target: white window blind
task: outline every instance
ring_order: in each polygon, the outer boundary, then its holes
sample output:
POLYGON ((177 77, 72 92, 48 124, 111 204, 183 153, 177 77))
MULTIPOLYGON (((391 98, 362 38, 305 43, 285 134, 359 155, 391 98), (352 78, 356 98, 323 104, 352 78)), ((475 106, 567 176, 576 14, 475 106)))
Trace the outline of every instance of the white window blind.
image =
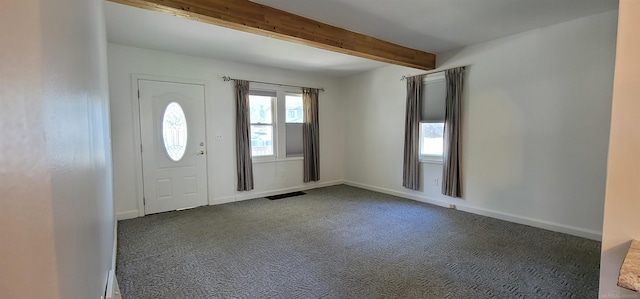
POLYGON ((446 84, 445 78, 443 73, 439 73, 430 76, 426 76, 423 82, 423 92, 421 102, 421 122, 430 123, 443 123, 445 116, 446 84))
POLYGON ((250 95, 262 96, 267 97, 271 97, 275 98, 277 97, 277 93, 276 91, 258 90, 251 90, 250 93, 250 95))

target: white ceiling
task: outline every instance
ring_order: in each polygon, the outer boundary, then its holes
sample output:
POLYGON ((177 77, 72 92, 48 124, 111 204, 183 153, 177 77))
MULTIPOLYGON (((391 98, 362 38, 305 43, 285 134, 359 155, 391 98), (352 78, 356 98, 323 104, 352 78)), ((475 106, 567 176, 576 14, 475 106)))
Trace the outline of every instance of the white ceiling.
MULTIPOLYGON (((420 50, 435 53, 478 43, 618 8, 618 0, 391 0, 253 0, 257 2, 326 23, 420 50)), ((260 36, 110 2, 105 2, 105 9, 108 41, 114 43, 143 48, 167 51, 196 56, 242 62, 286 69, 321 73, 334 76, 344 76, 381 67, 387 64, 260 36)))
POLYGON ((392 1, 382 0, 252 0, 256 2, 329 24, 398 44, 425 51, 435 53, 470 45, 562 22, 618 8, 618 0, 396 0, 392 1))
POLYGON ((378 68, 387 64, 379 62, 301 45, 194 21, 147 10, 109 2, 105 2, 105 10, 108 42, 135 47, 165 51, 200 57, 219 59, 267 66, 285 69, 319 73, 334 76, 345 76, 364 71, 378 68))

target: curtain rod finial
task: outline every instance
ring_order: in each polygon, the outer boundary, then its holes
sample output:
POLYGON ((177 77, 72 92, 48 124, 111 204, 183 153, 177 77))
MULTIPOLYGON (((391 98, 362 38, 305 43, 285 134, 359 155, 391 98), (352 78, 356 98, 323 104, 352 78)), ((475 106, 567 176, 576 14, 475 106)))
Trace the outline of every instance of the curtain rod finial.
POLYGON ((223 81, 227 82, 233 80, 231 77, 227 76, 223 76, 222 79, 223 77, 223 81))

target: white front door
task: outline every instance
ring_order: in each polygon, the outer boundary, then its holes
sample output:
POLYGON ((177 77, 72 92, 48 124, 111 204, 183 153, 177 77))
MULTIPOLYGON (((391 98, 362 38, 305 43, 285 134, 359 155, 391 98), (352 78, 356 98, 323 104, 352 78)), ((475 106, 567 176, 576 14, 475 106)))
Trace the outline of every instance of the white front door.
POLYGON ((145 214, 149 214, 207 205, 206 141, 205 136, 205 104, 204 100, 205 90, 203 85, 177 83, 146 80, 138 80, 142 150, 145 214))

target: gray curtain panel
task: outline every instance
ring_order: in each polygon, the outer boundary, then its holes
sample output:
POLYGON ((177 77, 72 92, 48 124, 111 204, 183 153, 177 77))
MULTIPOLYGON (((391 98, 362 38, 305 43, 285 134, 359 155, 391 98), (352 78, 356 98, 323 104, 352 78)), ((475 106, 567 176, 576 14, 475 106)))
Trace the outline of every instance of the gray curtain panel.
POLYGON ((443 173, 442 186, 442 194, 453 197, 462 197, 462 190, 461 157, 462 153, 461 146, 461 110, 465 67, 451 69, 446 71, 446 103, 444 129, 443 173))
POLYGON ((237 191, 248 191, 254 188, 252 164, 251 142, 250 135, 249 93, 249 81, 241 80, 235 80, 236 96, 236 154, 237 176, 237 191))
POLYGON ((303 135, 303 143, 304 171, 304 182, 316 181, 320 181, 319 148, 319 131, 318 108, 318 100, 319 90, 312 88, 303 88, 303 106, 304 112, 303 135))
POLYGON ((407 78, 407 96, 405 122, 404 154, 403 167, 403 186, 410 189, 419 190, 420 184, 420 177, 419 172, 420 168, 419 155, 420 155, 419 142, 420 115, 421 111, 420 103, 423 91, 423 85, 422 83, 424 75, 420 75, 407 78))

